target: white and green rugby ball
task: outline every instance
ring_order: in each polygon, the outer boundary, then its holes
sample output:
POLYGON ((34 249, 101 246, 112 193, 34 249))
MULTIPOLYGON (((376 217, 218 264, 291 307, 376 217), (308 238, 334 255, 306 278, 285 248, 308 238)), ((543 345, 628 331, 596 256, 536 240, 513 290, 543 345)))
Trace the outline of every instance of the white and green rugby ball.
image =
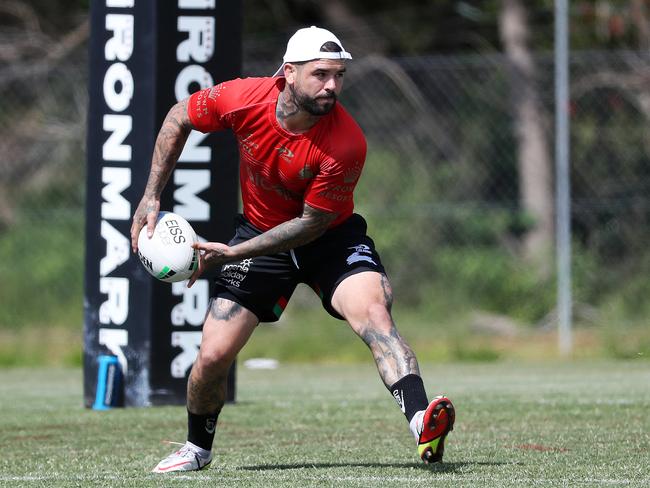
POLYGON ((159 213, 153 236, 149 240, 146 225, 141 229, 138 239, 138 253, 140 260, 147 271, 157 279, 166 282, 177 282, 189 279, 198 265, 198 251, 190 246, 197 241, 197 236, 191 225, 184 218, 177 214, 163 211, 159 213))

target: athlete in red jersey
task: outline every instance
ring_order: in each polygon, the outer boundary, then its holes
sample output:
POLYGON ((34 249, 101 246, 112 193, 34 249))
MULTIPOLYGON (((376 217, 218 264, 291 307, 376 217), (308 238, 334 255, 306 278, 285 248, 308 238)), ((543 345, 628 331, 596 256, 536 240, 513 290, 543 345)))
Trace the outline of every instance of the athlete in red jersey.
POLYGON ((244 216, 253 224, 264 231, 301 215, 304 203, 316 209, 337 215, 330 227, 336 226, 351 216, 354 207, 353 192, 365 161, 366 143, 361 129, 339 103, 306 132, 298 134, 288 132, 276 118, 276 103, 286 84, 285 77, 239 79, 222 83, 212 88, 200 91, 189 97, 188 112, 190 122, 197 130, 208 132, 230 128, 237 134, 240 156, 240 177, 244 216))
POLYGON ((160 197, 191 130, 212 131, 231 128, 238 137, 241 163, 240 175, 244 210, 238 221, 235 236, 228 244, 212 242, 194 244, 201 252, 199 267, 188 283, 190 287, 205 270, 221 267, 215 278, 214 294, 204 323, 200 349, 187 383, 188 439, 181 449, 162 460, 153 470, 160 473, 201 469, 210 463, 217 419, 223 406, 228 369, 259 323, 277 321, 298 283, 308 283, 320 296, 324 307, 332 316, 345 320, 370 348, 382 379, 406 417, 418 446, 418 453, 425 462, 441 461, 446 437, 454 423, 454 408, 447 397, 437 397, 429 403, 414 352, 398 332, 391 316, 392 290, 372 240, 366 234, 366 221, 353 211, 353 192, 365 160, 366 144, 360 128, 337 102, 346 68, 345 59, 352 59, 332 32, 313 27, 297 31, 288 43, 283 64, 274 78, 232 80, 199 92, 176 104, 169 112, 157 137, 147 188, 134 214, 131 234, 133 251, 137 251, 137 238, 144 225, 151 236, 160 207, 160 197))

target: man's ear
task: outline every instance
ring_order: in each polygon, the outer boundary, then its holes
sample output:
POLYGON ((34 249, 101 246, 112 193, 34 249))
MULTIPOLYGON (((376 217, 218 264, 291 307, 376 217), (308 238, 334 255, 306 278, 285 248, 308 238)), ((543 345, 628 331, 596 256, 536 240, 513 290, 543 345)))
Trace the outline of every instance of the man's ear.
POLYGON ((286 63, 284 66, 284 76, 288 83, 294 83, 296 78, 297 74, 298 67, 295 65, 291 63, 286 63))

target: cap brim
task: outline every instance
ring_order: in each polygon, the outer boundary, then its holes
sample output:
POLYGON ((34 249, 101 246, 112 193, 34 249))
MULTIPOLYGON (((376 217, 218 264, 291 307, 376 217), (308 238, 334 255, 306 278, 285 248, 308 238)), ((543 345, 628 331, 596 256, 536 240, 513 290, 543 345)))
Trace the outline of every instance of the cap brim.
POLYGON ((273 75, 273 77, 284 77, 284 75, 283 71, 285 63, 282 63, 278 69, 273 75))
MULTIPOLYGON (((312 61, 318 59, 334 59, 351 60, 352 58, 351 54, 345 51, 341 51, 339 52, 319 52, 317 56, 312 58, 306 59, 295 60, 292 62, 305 62, 312 61)), ((280 66, 276 72, 274 73, 273 77, 284 76, 283 69, 286 63, 291 61, 284 61, 280 66)))

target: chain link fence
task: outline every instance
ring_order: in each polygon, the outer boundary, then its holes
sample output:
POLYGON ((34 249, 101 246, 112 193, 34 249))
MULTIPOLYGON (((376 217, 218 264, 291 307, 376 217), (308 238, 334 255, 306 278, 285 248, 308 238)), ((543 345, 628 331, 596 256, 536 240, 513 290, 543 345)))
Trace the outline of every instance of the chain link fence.
MULTIPOLYGON (((369 142, 368 158, 356 197, 356 208, 368 218, 371 232, 383 253, 400 300, 429 313, 433 321, 478 311, 507 316, 521 323, 554 327, 556 295, 553 228, 547 229, 539 255, 530 254, 526 237, 538 231, 545 216, 531 213, 522 190, 527 153, 520 151, 529 125, 520 116, 519 80, 505 55, 479 55, 389 59, 369 57, 354 62, 347 76, 343 102, 363 127, 369 142)), ((649 262, 645 244, 649 236, 650 172, 650 90, 647 83, 650 66, 650 57, 646 52, 574 52, 571 57, 571 150, 574 310, 578 324, 650 325, 650 308, 642 298, 648 291, 649 262)), ((551 53, 536 55, 537 77, 531 95, 536 98, 534 118, 542 132, 534 137, 540 143, 532 155, 536 164, 548 164, 547 172, 553 175, 554 135, 553 119, 554 101, 553 57, 551 53)), ((540 185, 543 200, 554 204, 554 186, 535 179, 534 167, 527 185, 540 185)), ((254 74, 271 73, 274 65, 249 67, 254 74)))
MULTIPOLYGON (((530 212, 522 186, 522 142, 527 136, 519 114, 518 81, 504 55, 395 58, 367 57, 352 61, 341 100, 366 132, 369 148, 366 166, 355 198, 357 211, 365 215, 393 282, 398 302, 430 317, 444 318, 479 310, 531 325, 554 325, 555 293, 555 267, 552 229, 542 232, 542 246, 533 254, 526 244, 527 238, 539 229, 542 216, 530 212)), ((77 326, 81 321, 83 293, 83 231, 85 180, 85 139, 87 52, 82 44, 55 62, 24 71, 10 65, 0 67, 0 132, 0 327, 55 323, 77 326)), ((610 51, 573 53, 571 57, 571 155, 574 295, 578 323, 608 322, 647 325, 650 320, 649 292, 650 254, 647 250, 650 230, 650 54, 610 51)), ((537 73, 533 94, 536 99, 537 155, 553 171, 553 62, 551 54, 536 55, 537 73)), ((254 76, 273 74, 278 62, 244 64, 244 74, 254 76)), ((542 199, 553 202, 553 187, 540 180, 542 199)))

